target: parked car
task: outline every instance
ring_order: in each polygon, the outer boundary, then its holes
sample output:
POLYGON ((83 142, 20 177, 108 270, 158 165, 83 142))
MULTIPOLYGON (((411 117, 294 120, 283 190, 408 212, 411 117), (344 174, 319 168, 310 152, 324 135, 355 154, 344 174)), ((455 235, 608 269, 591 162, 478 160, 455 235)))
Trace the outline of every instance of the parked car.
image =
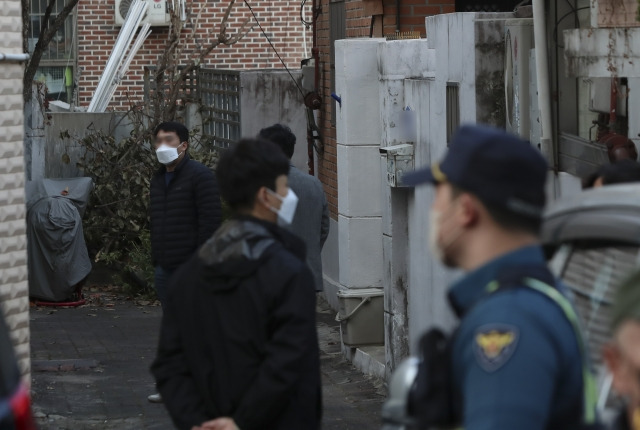
POLYGON ((10 333, 0 311, 0 430, 34 430, 36 428, 31 409, 31 403, 28 389, 22 381, 20 373, 9 334, 10 333))
POLYGON ((610 337, 608 314, 616 287, 634 269, 640 267, 640 183, 608 186, 587 190, 552 204, 546 212, 542 233, 543 242, 550 258, 550 267, 566 284, 581 318, 589 347, 590 358, 598 375, 598 386, 600 394, 600 407, 605 416, 609 397, 610 380, 602 363, 602 346, 610 337))

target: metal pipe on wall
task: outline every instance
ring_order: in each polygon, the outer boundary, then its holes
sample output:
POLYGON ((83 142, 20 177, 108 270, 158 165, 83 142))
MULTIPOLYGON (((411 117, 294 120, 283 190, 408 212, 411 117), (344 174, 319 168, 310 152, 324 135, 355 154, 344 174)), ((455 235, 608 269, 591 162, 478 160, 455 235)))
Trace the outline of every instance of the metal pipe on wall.
POLYGON ((401 0, 396 0, 396 31, 399 32, 400 30, 400 8, 401 0))
POLYGON ((541 129, 540 150, 546 158, 551 168, 556 172, 558 171, 558 164, 553 136, 552 110, 550 90, 550 83, 545 12, 545 0, 532 0, 533 10, 534 35, 536 54, 536 66, 538 97, 540 116, 541 129))
POLYGON ((31 56, 27 53, 12 54, 0 53, 0 61, 3 62, 22 62, 27 61, 30 57, 31 56))

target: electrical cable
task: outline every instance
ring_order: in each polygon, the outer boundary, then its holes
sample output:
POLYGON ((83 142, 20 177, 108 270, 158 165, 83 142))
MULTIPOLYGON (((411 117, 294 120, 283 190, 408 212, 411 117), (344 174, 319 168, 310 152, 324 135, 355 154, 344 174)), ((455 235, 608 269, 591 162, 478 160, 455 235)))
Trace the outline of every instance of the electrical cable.
MULTIPOLYGON (((311 27, 312 23, 309 22, 304 19, 303 12, 307 0, 302 0, 300 11, 300 17, 301 21, 306 28, 307 30, 311 27)), ((312 12, 312 17, 315 12, 313 10, 312 12)))
POLYGON ((269 44, 289 75, 296 86, 302 97, 304 99, 305 95, 302 89, 296 80, 291 73, 289 69, 270 39, 261 25, 257 17, 252 8, 249 4, 247 0, 244 0, 244 2, 247 6, 252 14, 255 21, 262 33, 267 40, 269 44))
POLYGON ((565 14, 558 20, 556 22, 554 27, 553 38, 554 41, 557 46, 564 49, 564 46, 560 45, 557 38, 558 28, 562 21, 572 14, 577 14, 580 10, 590 9, 590 6, 584 6, 586 7, 581 7, 577 9, 574 9, 570 11, 565 14))

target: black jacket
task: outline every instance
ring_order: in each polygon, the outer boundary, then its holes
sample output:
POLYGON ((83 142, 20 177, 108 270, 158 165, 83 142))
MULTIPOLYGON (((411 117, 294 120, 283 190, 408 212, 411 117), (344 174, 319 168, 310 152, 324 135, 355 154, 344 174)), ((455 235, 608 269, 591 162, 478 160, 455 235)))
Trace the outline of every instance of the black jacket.
POLYGON ((313 277, 305 262, 304 244, 301 240, 276 225, 251 218, 239 218, 224 224, 208 242, 184 265, 177 270, 169 283, 168 304, 164 312, 157 355, 151 369, 166 406, 176 426, 183 430, 217 417, 232 416, 241 430, 314 430, 319 428, 321 401, 319 352, 315 321, 315 293, 313 277))
POLYGON ((608 430, 632 430, 629 421, 629 417, 626 405, 620 409, 615 417, 608 430))
POLYGON ((216 179, 212 171, 204 165, 191 159, 187 153, 175 169, 174 177, 167 187, 165 180, 166 167, 162 166, 151 179, 150 190, 151 245, 153 264, 171 270, 176 268, 190 257, 196 249, 210 238, 220 225, 222 216, 220 198, 216 179))

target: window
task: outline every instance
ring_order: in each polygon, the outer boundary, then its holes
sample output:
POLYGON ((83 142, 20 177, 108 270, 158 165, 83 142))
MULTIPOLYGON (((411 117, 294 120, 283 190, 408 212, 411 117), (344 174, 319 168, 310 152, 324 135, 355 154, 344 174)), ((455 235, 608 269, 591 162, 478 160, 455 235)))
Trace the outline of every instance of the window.
MULTIPOLYGON (((70 14, 49 44, 43 54, 35 79, 46 84, 49 99, 70 102, 72 97, 75 63, 75 23, 73 14, 70 14)), ((31 0, 31 26, 28 41, 28 51, 32 53, 39 38, 46 9, 50 0, 31 0)), ((49 20, 50 24, 64 7, 65 0, 53 0, 55 3, 49 20)))
POLYGON ((460 112, 459 89, 459 83, 447 83, 446 92, 446 118, 447 122, 446 135, 447 147, 451 141, 453 136, 459 127, 460 125, 460 112))

